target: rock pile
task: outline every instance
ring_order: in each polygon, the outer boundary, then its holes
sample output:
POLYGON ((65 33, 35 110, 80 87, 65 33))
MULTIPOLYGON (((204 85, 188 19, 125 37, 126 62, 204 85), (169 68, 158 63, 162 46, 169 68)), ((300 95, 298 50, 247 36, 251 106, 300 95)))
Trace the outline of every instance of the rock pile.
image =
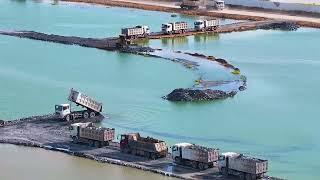
POLYGON ((181 88, 173 90, 169 95, 162 97, 170 101, 204 101, 215 100, 224 99, 229 97, 233 97, 238 92, 233 91, 229 93, 220 90, 204 89, 206 90, 190 89, 185 89, 181 88))
POLYGON ((280 22, 278 23, 274 23, 265 25, 261 25, 260 24, 259 29, 272 30, 276 30, 291 31, 295 31, 300 27, 297 23, 293 22, 280 22))

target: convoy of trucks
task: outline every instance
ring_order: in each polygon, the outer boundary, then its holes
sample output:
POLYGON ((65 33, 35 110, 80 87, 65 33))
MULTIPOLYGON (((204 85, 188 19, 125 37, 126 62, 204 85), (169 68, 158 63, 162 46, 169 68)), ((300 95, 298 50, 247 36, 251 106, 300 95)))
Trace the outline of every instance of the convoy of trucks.
POLYGON ((111 128, 95 127, 93 123, 89 122, 85 123, 77 123, 71 124, 70 129, 70 136, 72 139, 73 143, 85 143, 91 146, 97 147, 108 146, 110 141, 114 140, 115 133, 115 129, 111 128))
POLYGON ((55 114, 56 114, 58 118, 63 119, 67 121, 69 121, 81 118, 87 119, 88 118, 92 118, 98 115, 99 115, 102 110, 102 103, 96 101, 92 98, 80 92, 73 89, 71 89, 68 98, 69 101, 74 103, 78 106, 82 106, 82 107, 86 108, 86 110, 76 111, 72 111, 71 106, 71 104, 65 104, 55 105, 55 114))
POLYGON ((185 32, 188 28, 188 26, 187 22, 176 22, 172 23, 162 24, 162 32, 165 34, 181 34, 185 32))
POLYGON ((225 175, 231 175, 238 176, 240 179, 253 180, 262 178, 264 175, 268 170, 268 161, 266 160, 259 159, 246 156, 245 155, 232 152, 228 152, 226 153, 222 153, 219 158, 218 165, 218 167, 221 173, 225 175))
MULTIPOLYGON (((232 175, 244 180, 254 180, 262 178, 268 170, 268 160, 259 159, 232 152, 223 153, 219 154, 219 149, 215 148, 211 148, 189 143, 179 143, 171 146, 171 157, 175 163, 179 165, 191 167, 195 169, 205 170, 217 166, 219 170, 223 175, 232 175)), ((168 154, 168 148, 165 142, 151 137, 141 137, 139 133, 130 133, 126 134, 121 134, 120 145, 120 150, 121 152, 144 157, 153 160, 166 157, 168 154)), ((107 146, 114 140, 115 134, 115 129, 109 128, 95 127, 93 123, 88 122, 86 123, 75 123, 70 125, 70 136, 73 143, 83 143, 99 148, 103 146, 107 146)))
POLYGON ((194 27, 196 31, 206 31, 210 30, 211 31, 216 30, 219 26, 220 23, 218 19, 214 19, 210 20, 198 20, 194 22, 194 27))
POLYGON ((192 167, 196 169, 204 170, 210 168, 211 168, 215 165, 218 160, 219 156, 219 151, 218 149, 210 148, 193 144, 187 143, 179 143, 172 146, 172 158, 174 162, 180 165, 183 165, 192 167))
POLYGON ((165 142, 161 140, 156 139, 149 137, 141 137, 139 133, 131 133, 127 134, 122 134, 121 137, 120 144, 120 148, 121 152, 133 154, 133 155, 142 156, 151 159, 157 159, 159 158, 166 157, 167 153, 168 153, 168 149, 165 142))
POLYGON ((150 30, 148 26, 142 26, 141 25, 137 26, 128 28, 125 28, 121 29, 121 35, 126 39, 132 39, 143 38, 147 37, 150 33, 150 30))
MULTIPOLYGON (((124 42, 137 39, 140 38, 145 38, 149 36, 150 35, 152 35, 148 26, 135 26, 137 27, 129 28, 123 28, 122 30, 122 34, 120 35, 120 39, 124 42)), ((188 23, 186 22, 172 22, 174 23, 170 23, 162 24, 161 29, 161 33, 166 34, 182 34, 188 31, 188 23)), ((217 19, 213 19, 209 20, 198 20, 194 22, 194 29, 197 31, 212 31, 216 30, 219 26, 220 21, 217 19)))

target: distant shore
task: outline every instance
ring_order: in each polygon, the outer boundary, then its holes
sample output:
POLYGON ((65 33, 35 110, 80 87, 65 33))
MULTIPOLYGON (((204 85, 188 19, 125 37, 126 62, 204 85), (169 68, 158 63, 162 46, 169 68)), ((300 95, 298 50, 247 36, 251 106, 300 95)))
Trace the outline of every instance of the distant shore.
POLYGON ((134 1, 130 0, 112 0, 108 1, 104 0, 61 0, 67 2, 80 2, 84 3, 97 4, 109 6, 132 8, 155 11, 159 11, 175 13, 179 13, 189 15, 207 16, 212 17, 231 19, 242 20, 249 20, 258 21, 272 19, 278 19, 294 21, 301 26, 317 28, 320 28, 320 17, 311 16, 305 16, 304 14, 292 12, 293 13, 275 11, 269 10, 260 10, 253 8, 231 8, 220 11, 210 10, 212 11, 196 10, 182 10, 175 3, 177 2, 172 2, 152 0, 138 0, 134 1))

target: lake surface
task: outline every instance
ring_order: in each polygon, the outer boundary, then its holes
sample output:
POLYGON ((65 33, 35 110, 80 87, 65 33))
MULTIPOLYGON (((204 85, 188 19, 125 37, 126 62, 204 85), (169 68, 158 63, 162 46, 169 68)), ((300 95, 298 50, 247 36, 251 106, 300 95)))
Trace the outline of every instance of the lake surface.
MULTIPOLYGON (((81 90, 103 102, 104 111, 111 117, 101 125, 117 128, 117 133, 139 131, 143 135, 149 135, 164 139, 170 144, 185 141, 218 147, 223 151, 236 151, 269 159, 270 175, 291 179, 319 179, 320 141, 318 114, 320 96, 316 95, 320 86, 319 70, 320 66, 320 53, 318 43, 320 39, 320 30, 303 28, 295 32, 269 31, 255 31, 225 34, 217 36, 193 36, 186 38, 155 40, 144 42, 151 46, 171 50, 179 50, 203 53, 226 59, 241 69, 242 73, 248 77, 248 90, 238 93, 235 97, 223 101, 200 103, 174 103, 163 100, 162 96, 179 87, 191 87, 200 74, 185 68, 179 64, 155 58, 56 44, 4 36, 0 36, 0 119, 14 119, 20 117, 53 112, 55 104, 66 103, 68 92, 71 87, 81 90)), ((49 33, 90 37, 98 37, 117 36, 121 27, 147 23, 152 29, 159 30, 161 23, 172 21, 193 21, 199 17, 184 16, 172 17, 170 13, 154 12, 122 8, 109 8, 79 4, 66 4, 54 5, 32 1, 0 1, 0 30, 31 30, 49 33)), ((7 161, 0 161, 0 167, 6 169, 8 179, 27 179, 25 174, 12 172, 32 170, 29 166, 30 157, 41 158, 43 162, 54 158, 56 164, 68 164, 53 174, 58 179, 74 179, 82 176, 75 173, 66 174, 58 172, 69 170, 77 172, 84 168, 90 168, 98 174, 102 171, 113 173, 113 177, 131 179, 131 173, 136 173, 138 179, 142 177, 160 179, 164 177, 117 166, 105 165, 64 155, 59 153, 13 146, 0 145, 0 151, 6 151, 5 156, 17 164, 23 164, 24 166, 12 165, 7 161), (18 160, 23 157, 27 159, 18 160)), ((44 162, 40 167, 47 170, 53 166, 44 162)), ((224 78, 218 70, 216 74, 217 79, 224 78)), ((4 174, 0 170, 0 177, 4 174)), ((34 178, 30 174, 29 179, 34 178)), ((106 177, 101 174, 100 178, 106 177)))

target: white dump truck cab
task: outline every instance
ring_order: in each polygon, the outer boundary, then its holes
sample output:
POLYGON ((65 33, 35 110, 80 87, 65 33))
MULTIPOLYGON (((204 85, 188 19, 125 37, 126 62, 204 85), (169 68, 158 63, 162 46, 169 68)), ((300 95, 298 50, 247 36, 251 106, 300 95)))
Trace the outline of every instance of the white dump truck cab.
POLYGON ((188 146, 192 146, 192 144, 190 143, 178 143, 176 144, 171 147, 172 151, 172 159, 175 160, 178 158, 182 158, 182 150, 183 148, 188 146))
POLYGON ((194 22, 194 28, 197 30, 201 30, 206 27, 205 26, 205 25, 203 20, 198 20, 194 22))
POLYGON ((150 28, 147 26, 142 26, 144 30, 145 34, 149 35, 150 33, 150 28))
POLYGON ((221 173, 222 171, 222 174, 224 170, 223 169, 227 167, 227 160, 225 159, 230 158, 234 158, 239 156, 240 155, 239 153, 231 152, 227 152, 225 153, 221 153, 219 157, 218 163, 218 167, 221 173))
POLYGON ((89 126, 92 125, 92 122, 88 122, 86 123, 74 123, 70 125, 69 129, 70 131, 70 135, 71 137, 75 137, 79 135, 79 128, 82 127, 84 128, 89 126))
POLYGON ((71 114, 71 111, 70 104, 62 104, 58 105, 55 105, 55 114, 59 116, 59 118, 64 119, 62 118, 68 117, 70 116, 66 116, 71 114))
POLYGON ((221 10, 223 10, 225 7, 225 2, 222 0, 216 0, 215 3, 216 9, 221 10))
POLYGON ((162 24, 162 32, 166 34, 168 34, 172 32, 173 30, 173 25, 170 23, 166 23, 168 24, 162 24))

